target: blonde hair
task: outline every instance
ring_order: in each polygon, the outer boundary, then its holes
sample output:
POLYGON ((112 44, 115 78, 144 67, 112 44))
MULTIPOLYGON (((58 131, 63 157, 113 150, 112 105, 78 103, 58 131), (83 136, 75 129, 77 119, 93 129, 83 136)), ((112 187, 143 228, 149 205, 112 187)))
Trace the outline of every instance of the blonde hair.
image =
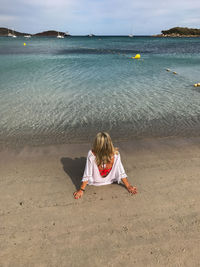
POLYGON ((98 166, 101 165, 111 162, 112 157, 117 151, 116 147, 115 149, 114 147, 111 138, 109 134, 105 132, 99 132, 96 136, 96 138, 95 138, 92 151, 93 151, 96 157, 96 162, 98 166))

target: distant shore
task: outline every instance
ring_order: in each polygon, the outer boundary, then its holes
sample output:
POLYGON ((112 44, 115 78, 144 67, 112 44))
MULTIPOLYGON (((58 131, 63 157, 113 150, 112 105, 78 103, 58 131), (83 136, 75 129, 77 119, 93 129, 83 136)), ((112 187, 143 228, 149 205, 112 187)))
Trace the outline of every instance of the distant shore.
MULTIPOLYGON (((196 29, 184 27, 175 27, 168 30, 162 30, 160 34, 149 35, 149 36, 154 37, 196 37, 200 37, 200 29, 196 29)), ((48 37, 55 37, 59 35, 64 37, 71 36, 69 33, 70 32, 65 32, 53 30, 49 30, 33 34, 28 33, 24 33, 16 31, 13 29, 6 28, 2 27, 0 27, 0 36, 8 36, 10 32, 11 33, 15 34, 17 36, 24 36, 31 35, 29 36, 48 37)), ((95 35, 90 33, 91 34, 85 35, 82 36, 92 37, 95 37, 95 35)), ((127 37, 130 37, 128 34, 127 37)), ((134 37, 134 36, 135 35, 131 36, 134 37)))
POLYGON ((13 30, 15 29, 4 28, 0 28, 0 36, 11 36, 12 38, 12 34, 16 35, 17 36, 25 36, 29 35, 30 36, 47 37, 55 37, 59 35, 62 36, 69 36, 71 35, 67 32, 59 32, 54 30, 50 30, 42 32, 36 33, 37 34, 24 33, 13 30))
POLYGON ((157 34, 159 35, 154 35, 151 37, 159 37, 164 38, 168 37, 173 38, 195 38, 200 37, 200 35, 187 35, 173 34, 157 34))
POLYGON ((172 28, 168 30, 162 30, 162 33, 157 35, 154 35, 154 37, 191 37, 189 38, 194 37, 200 37, 200 29, 196 29, 184 27, 175 27, 173 28, 172 28))

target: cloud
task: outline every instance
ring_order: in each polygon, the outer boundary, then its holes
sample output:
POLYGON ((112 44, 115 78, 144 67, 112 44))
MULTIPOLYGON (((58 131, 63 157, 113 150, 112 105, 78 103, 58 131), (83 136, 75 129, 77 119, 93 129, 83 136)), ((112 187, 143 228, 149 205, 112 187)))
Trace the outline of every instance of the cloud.
POLYGON ((154 0, 142 0, 138 1, 126 0, 45 0, 11 0, 0 0, 0 25, 7 23, 9 27, 14 27, 19 30, 29 32, 36 32, 48 29, 57 29, 61 31, 69 30, 73 34, 87 34, 90 30, 97 34, 130 34, 130 30, 133 26, 133 34, 148 34, 159 33, 162 29, 177 26, 199 27, 199 19, 200 1, 194 0, 175 0, 162 1, 154 0))
POLYGON ((1 15, 0 18, 1 23, 4 24, 12 23, 16 21, 17 17, 18 16, 6 15, 1 15))
POLYGON ((196 25, 200 25, 200 17, 195 17, 193 18, 189 17, 185 17, 187 18, 183 19, 183 24, 187 25, 189 27, 194 27, 195 26, 196 28, 196 25))

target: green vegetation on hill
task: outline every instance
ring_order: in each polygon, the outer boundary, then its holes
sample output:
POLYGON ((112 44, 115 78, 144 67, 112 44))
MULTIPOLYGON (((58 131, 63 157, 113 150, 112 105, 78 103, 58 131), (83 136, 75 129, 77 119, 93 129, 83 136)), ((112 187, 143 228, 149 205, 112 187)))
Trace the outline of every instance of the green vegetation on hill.
MULTIPOLYGON (((53 30, 48 30, 50 31, 46 31, 39 33, 34 34, 34 36, 46 36, 50 37, 53 36, 57 36, 58 34, 58 32, 53 30)), ((63 32, 59 32, 60 34, 64 36, 65 33, 63 32)))
POLYGON ((168 30, 163 30, 162 33, 164 35, 185 35, 200 36, 200 29, 196 29, 184 27, 175 27, 173 28, 172 28, 168 30))
MULTIPOLYGON (((11 29, 0 27, 0 36, 8 36, 9 33, 12 33, 16 35, 17 36, 21 36, 28 35, 28 33, 22 33, 11 29)), ((58 33, 57 31, 51 30, 50 31, 46 31, 34 34, 33 35, 31 34, 33 36, 39 36, 52 37, 50 36, 54 37, 58 35, 58 33)), ((64 37, 65 33, 63 32, 59 32, 59 34, 63 35, 64 37)))
POLYGON ((13 33, 17 36, 20 36, 27 35, 27 33, 23 33, 10 29, 2 27, 0 27, 0 36, 8 36, 8 33, 13 33))

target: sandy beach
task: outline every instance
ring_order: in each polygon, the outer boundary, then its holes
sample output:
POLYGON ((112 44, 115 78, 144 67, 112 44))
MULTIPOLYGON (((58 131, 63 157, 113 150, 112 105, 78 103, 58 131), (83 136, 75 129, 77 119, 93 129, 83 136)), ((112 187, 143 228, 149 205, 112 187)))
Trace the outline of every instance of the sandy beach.
POLYGON ((73 193, 79 185, 84 168, 87 153, 90 148, 90 144, 72 144, 38 147, 26 147, 16 151, 9 149, 0 152, 0 267, 10 266, 14 267, 23 266, 51 267, 60 266, 151 266, 200 266, 200 192, 200 138, 195 138, 171 138, 149 139, 117 143, 126 172, 131 183, 138 187, 138 195, 131 196, 122 185, 114 184, 100 187, 88 186, 82 199, 78 200, 73 199, 73 193))

